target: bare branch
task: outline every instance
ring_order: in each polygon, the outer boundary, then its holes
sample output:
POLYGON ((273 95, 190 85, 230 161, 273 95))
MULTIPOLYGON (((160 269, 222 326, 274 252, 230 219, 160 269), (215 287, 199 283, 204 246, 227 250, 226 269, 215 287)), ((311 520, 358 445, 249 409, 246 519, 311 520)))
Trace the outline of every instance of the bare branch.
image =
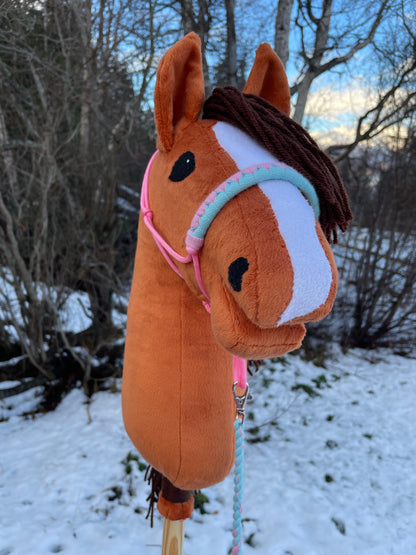
POLYGON ((389 3, 389 0, 384 0, 381 5, 368 34, 365 38, 358 41, 355 45, 351 47, 349 51, 343 55, 333 58, 327 62, 319 66, 319 69, 316 76, 318 76, 327 71, 329 71, 338 65, 345 63, 351 59, 356 53, 364 48, 372 42, 376 32, 385 14, 385 10, 389 3))

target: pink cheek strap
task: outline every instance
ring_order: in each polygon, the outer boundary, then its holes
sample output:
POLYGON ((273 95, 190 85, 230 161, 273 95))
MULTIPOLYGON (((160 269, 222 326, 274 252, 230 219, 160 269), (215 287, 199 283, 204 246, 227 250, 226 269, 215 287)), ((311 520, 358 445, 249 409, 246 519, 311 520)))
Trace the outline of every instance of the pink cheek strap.
POLYGON ((183 276, 178 267, 172 259, 184 264, 193 263, 197 283, 202 293, 209 302, 209 296, 204 286, 201 273, 198 251, 203 246, 203 239, 198 242, 198 250, 191 246, 187 246, 188 256, 182 256, 171 247, 158 232, 155 228, 153 222, 153 213, 150 208, 149 199, 149 175, 152 164, 158 152, 157 150, 151 158, 146 169, 143 180, 141 193, 140 204, 144 222, 146 226, 152 235, 155 242, 165 259, 169 265, 177 275, 183 279, 183 276))
POLYGON ((193 263, 195 274, 196 279, 199 287, 203 295, 205 296, 209 303, 210 299, 209 295, 206 290, 203 283, 201 271, 198 251, 196 251, 190 247, 187 247, 187 251, 191 258, 193 263))

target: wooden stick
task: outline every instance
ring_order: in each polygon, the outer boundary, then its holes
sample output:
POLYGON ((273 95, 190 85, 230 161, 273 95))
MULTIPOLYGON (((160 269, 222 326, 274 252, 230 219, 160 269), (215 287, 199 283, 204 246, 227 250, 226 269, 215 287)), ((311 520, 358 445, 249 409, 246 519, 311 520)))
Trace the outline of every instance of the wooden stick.
POLYGON ((183 553, 184 532, 185 524, 185 520, 172 521, 164 517, 163 535, 162 546, 162 555, 182 555, 183 553))

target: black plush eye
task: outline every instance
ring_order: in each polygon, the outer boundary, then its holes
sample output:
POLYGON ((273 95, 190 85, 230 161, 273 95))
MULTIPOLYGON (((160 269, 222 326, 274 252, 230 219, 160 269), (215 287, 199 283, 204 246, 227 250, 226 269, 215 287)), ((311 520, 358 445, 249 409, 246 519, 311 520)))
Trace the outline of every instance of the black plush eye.
POLYGON ((193 152, 187 151, 178 158, 173 167, 170 175, 169 179, 174 182, 178 182, 183 180, 193 172, 195 168, 195 158, 193 152))

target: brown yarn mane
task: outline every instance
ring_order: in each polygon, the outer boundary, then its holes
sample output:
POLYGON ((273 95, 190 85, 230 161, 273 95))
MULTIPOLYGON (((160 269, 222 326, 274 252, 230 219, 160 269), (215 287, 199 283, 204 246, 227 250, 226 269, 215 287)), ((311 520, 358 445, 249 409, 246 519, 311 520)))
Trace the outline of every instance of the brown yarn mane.
POLYGON ((320 202, 320 224, 325 235, 329 241, 337 243, 337 226, 342 232, 346 230, 352 217, 346 192, 337 170, 330 158, 319 148, 317 144, 303 128, 288 116, 267 101, 255 95, 242 93, 234 87, 229 86, 222 88, 216 88, 204 104, 203 119, 212 119, 232 124, 253 138, 270 152, 280 161, 290 166, 308 179, 315 189, 320 202))

